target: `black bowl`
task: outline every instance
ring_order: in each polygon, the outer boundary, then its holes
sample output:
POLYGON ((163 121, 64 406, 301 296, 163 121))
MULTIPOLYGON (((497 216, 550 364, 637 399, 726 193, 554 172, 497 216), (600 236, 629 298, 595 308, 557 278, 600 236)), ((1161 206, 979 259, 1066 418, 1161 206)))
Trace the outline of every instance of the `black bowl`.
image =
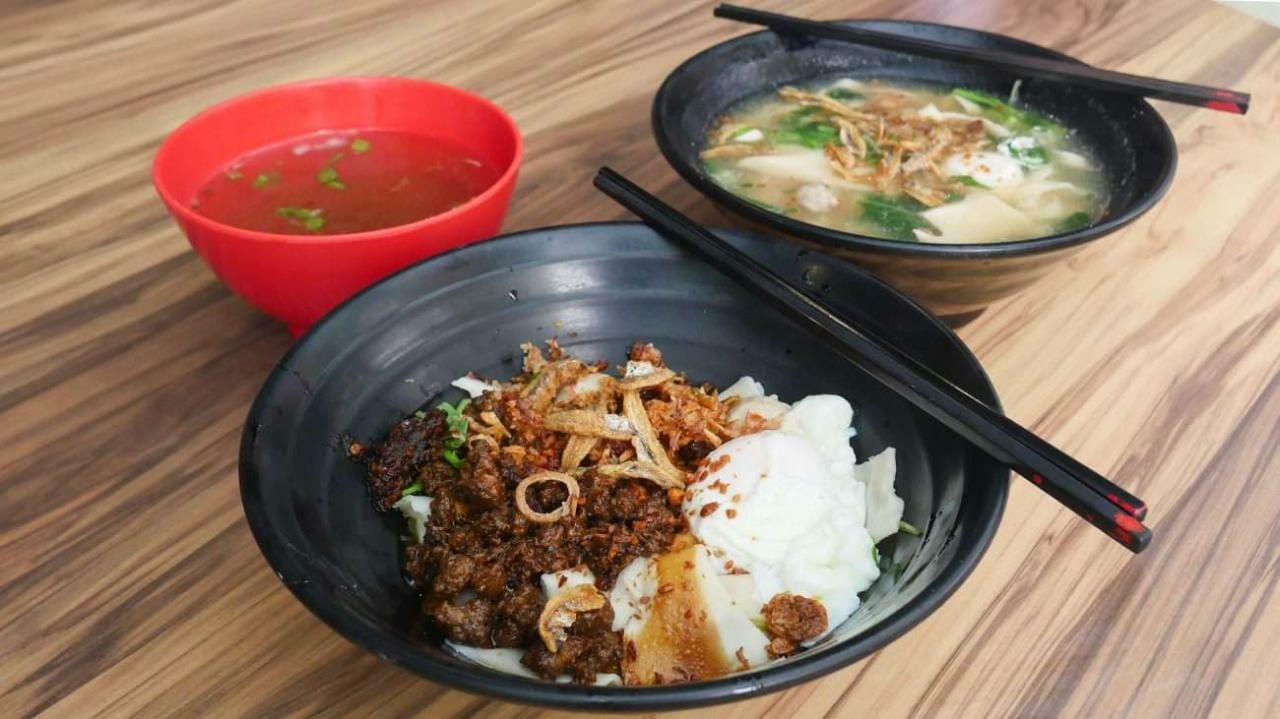
MULTIPOLYGON (((315 614, 344 636, 381 657, 441 683, 506 700, 595 710, 655 710, 731 701, 786 687, 838 669, 883 646, 931 613, 973 569, 997 529, 1008 490, 1008 471, 811 340, 805 332, 711 269, 638 223, 615 223, 550 228, 514 234, 440 255, 394 275, 343 304, 314 326, 275 367, 249 413, 240 447, 241 494, 248 522, 266 558, 286 586, 315 614), (922 540, 906 538, 893 548, 896 561, 910 559, 899 583, 886 575, 866 593, 864 607, 820 646, 762 670, 707 682, 639 688, 570 687, 497 673, 451 655, 426 627, 413 591, 402 580, 398 555, 399 517, 375 513, 366 494, 362 469, 345 457, 342 437, 379 440, 394 422, 421 406, 459 395, 448 383, 470 370, 489 377, 509 377, 518 370, 518 343, 554 335, 579 356, 619 362, 632 339, 655 341, 674 367, 721 385, 748 373, 785 398, 828 391, 845 395, 855 403, 855 449, 863 458, 889 445, 896 446, 907 520, 926 530, 922 540)), ((726 232, 727 239, 786 276, 805 281, 841 309, 870 323, 946 377, 994 407, 996 395, 977 361, 949 329, 897 292, 857 269, 813 253, 746 235, 726 232)))
MULTIPOLYGON (((652 126, 660 151, 685 179, 733 215, 867 267, 947 318, 970 319, 992 302, 1020 290, 1087 243, 1123 227, 1150 209, 1164 194, 1172 180, 1176 164, 1176 146, 1170 130, 1158 113, 1142 99, 1106 94, 1042 80, 1023 79, 1019 98, 1074 128, 1105 166, 1112 198, 1101 220, 1085 229, 1030 240, 969 245, 928 244, 876 238, 825 228, 770 212, 718 186, 703 170, 699 157, 710 123, 738 100, 783 86, 848 76, 975 88, 1007 96, 1017 75, 846 43, 785 36, 767 30, 735 38, 707 49, 678 66, 665 80, 652 103, 652 126)), ((1068 60, 1066 55, 1009 37, 951 26, 907 21, 863 20, 844 24, 975 47, 990 48, 1068 60)))

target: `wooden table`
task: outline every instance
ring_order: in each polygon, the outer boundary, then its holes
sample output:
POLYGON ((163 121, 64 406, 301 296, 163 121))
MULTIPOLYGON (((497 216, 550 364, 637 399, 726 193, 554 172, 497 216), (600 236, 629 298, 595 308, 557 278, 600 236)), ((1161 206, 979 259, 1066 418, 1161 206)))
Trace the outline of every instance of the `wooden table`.
MULTIPOLYGON (((263 377, 292 341, 283 328, 229 294, 195 256, 152 192, 148 165, 164 133, 211 103, 266 84, 325 75, 397 73, 431 77, 480 91, 510 109, 527 134, 527 158, 507 228, 624 216, 588 185, 593 170, 605 160, 706 219, 714 213, 668 169, 651 140, 647 108, 660 79, 687 55, 745 29, 710 17, 708 4, 520 2, 492 8, 469 0, 424 3, 120 2, 10 3, 0 11, 0 715, 286 715, 551 716, 550 712, 491 702, 435 685, 388 665, 341 639, 293 599, 263 562, 245 524, 236 488, 236 454, 241 422, 263 377)), ((1023 483, 1014 483, 1009 511, 988 556, 955 596, 917 629, 869 659, 807 686, 716 710, 716 717, 813 716, 1280 716, 1280 205, 1280 31, 1208 2, 922 2, 788 2, 786 10, 815 17, 902 15, 1009 33, 1072 53, 1099 66, 1251 90, 1255 106, 1246 118, 1161 104, 1183 151, 1177 179, 1165 201, 1135 225, 1095 245, 1032 289, 995 307, 961 333, 987 366, 1010 414, 1148 499, 1157 539, 1148 553, 1134 558, 1023 483)))

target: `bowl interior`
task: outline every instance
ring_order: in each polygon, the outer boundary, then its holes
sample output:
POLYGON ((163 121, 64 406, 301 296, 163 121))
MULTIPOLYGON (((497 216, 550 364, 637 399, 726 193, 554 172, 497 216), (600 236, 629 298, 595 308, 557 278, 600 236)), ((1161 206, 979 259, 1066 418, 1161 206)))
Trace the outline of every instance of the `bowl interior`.
MULTIPOLYGON (((317 324, 273 371, 251 412, 242 442, 241 477, 244 506, 256 539, 283 582, 319 616, 350 639, 432 679, 506 699, 585 708, 656 709, 716 702, 786 686, 838 668, 896 638, 940 603, 978 561, 998 522, 1007 491, 1008 472, 811 339, 806 333, 709 268, 637 223, 614 223, 534 230, 466 247, 413 266, 358 295, 317 324), (634 689, 559 686, 492 672, 449 655, 426 627, 398 566, 398 517, 375 513, 368 500, 361 469, 343 456, 343 437, 380 440, 394 421, 424 405, 459 396, 447 383, 470 370, 489 377, 508 377, 519 369, 518 343, 556 335, 577 356, 620 363, 631 340, 656 342, 673 367, 722 386, 747 373, 787 400, 814 393, 842 393, 855 405, 855 451, 863 459, 890 445, 898 450, 898 487, 906 502, 906 519, 925 530, 923 539, 903 538, 894 548, 894 560, 905 565, 899 581, 886 574, 866 593, 864 607, 817 648, 765 669, 712 682, 634 689)), ((995 406, 995 394, 976 360, 951 332, 901 295, 854 267, 744 234, 725 233, 736 245, 876 328, 972 394, 995 406)))
POLYGON ((276 86, 244 95, 208 109, 179 127, 168 137, 157 156, 154 176, 161 193, 184 206, 191 202, 202 185, 236 158, 263 147, 318 132, 337 130, 384 130, 410 133, 449 141, 492 165, 502 176, 516 160, 519 142, 518 131, 507 114, 488 100, 450 86, 417 79, 390 77, 347 77, 276 86))
MULTIPOLYGON (((846 77, 974 88, 1007 97, 1019 76, 1010 73, 852 44, 760 32, 732 39, 698 54, 673 71, 655 97, 652 122, 660 149, 676 169, 698 188, 734 210, 788 230, 803 229, 834 240, 857 239, 872 246, 910 248, 923 251, 960 252, 977 247, 1031 248, 1037 240, 962 246, 931 245, 870 238, 811 225, 768 213, 720 188, 702 170, 698 156, 711 123, 738 100, 783 86, 846 77)), ((1023 78, 1018 97, 1031 106, 1046 112, 1072 128, 1101 161, 1110 186, 1109 203, 1102 220, 1086 232, 1092 237, 1136 216, 1162 194, 1170 178, 1176 158, 1171 133, 1154 109, 1142 100, 1100 93, 1054 82, 1023 78)), ((972 47, 983 47, 1063 59, 1065 55, 1016 39, 958 27, 905 21, 868 20, 843 23, 972 47)))

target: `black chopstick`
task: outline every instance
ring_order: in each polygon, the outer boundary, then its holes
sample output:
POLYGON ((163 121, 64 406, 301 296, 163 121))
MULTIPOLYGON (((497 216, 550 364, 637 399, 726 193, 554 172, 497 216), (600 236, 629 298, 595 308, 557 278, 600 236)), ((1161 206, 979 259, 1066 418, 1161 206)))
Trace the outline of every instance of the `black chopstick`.
POLYGON ((874 334, 865 332, 764 265, 735 248, 609 168, 603 166, 595 177, 594 185, 664 236, 694 251, 713 266, 765 300, 825 342, 831 348, 901 396, 1019 474, 1134 553, 1141 552, 1150 542, 1152 534, 1141 522, 1090 485, 1088 476, 1072 470, 1077 461, 1054 461, 1066 455, 1042 440, 1029 444, 1025 438, 1035 436, 1025 429, 1018 433, 1008 431, 1007 425, 1018 426, 888 343, 875 338, 874 334))
POLYGON ((766 26, 776 31, 854 43, 925 56, 993 67, 1022 75, 1064 82, 1092 89, 1158 99, 1238 114, 1247 113, 1251 95, 1241 92, 1099 69, 1087 65, 985 48, 974 48, 879 31, 805 19, 722 3, 714 9, 714 16, 741 22, 766 26))

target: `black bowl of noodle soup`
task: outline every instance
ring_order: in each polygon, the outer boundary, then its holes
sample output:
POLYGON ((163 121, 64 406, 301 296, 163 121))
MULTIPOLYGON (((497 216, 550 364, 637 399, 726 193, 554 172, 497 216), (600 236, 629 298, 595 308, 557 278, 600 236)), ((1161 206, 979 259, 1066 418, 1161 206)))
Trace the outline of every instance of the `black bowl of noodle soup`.
MULTIPOLYGON (((652 126, 659 149, 679 174, 739 222, 863 265, 955 324, 973 318, 992 302, 1020 290, 1090 242, 1122 228, 1152 208, 1170 186, 1176 165, 1176 146, 1168 126, 1146 101, 1004 72, 858 45, 765 32, 738 37, 707 49, 675 68, 658 91, 652 105, 652 126)), ((951 43, 1071 60, 1060 53, 1005 36, 945 25, 907 21, 861 20, 844 24, 951 43)))

